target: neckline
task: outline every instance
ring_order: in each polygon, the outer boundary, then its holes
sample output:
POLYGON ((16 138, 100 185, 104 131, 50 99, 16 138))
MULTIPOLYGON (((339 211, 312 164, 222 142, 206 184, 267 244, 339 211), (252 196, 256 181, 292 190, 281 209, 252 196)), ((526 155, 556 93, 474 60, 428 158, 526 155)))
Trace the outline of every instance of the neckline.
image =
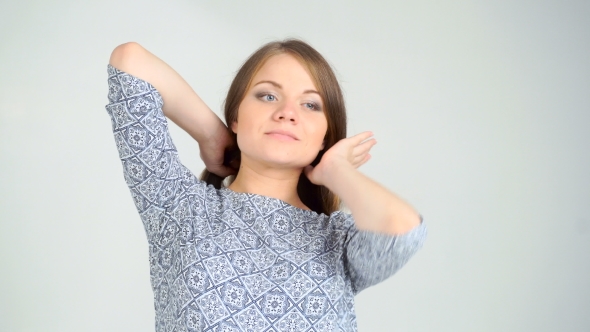
POLYGON ((245 196, 253 198, 258 197, 264 200, 278 202, 297 212, 309 217, 317 217, 325 214, 324 213, 318 214, 316 211, 303 209, 292 205, 280 199, 268 196, 258 194, 243 192, 237 192, 230 189, 226 187, 222 187, 218 190, 225 193, 229 196, 230 195, 236 197, 245 196))

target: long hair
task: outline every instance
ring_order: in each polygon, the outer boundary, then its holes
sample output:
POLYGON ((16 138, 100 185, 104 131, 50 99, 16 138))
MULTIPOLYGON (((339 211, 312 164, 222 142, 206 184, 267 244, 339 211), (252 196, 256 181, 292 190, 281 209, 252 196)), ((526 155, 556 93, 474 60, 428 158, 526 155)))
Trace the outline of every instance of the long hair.
MULTIPOLYGON (((225 122, 229 126, 237 120, 238 110, 241 103, 252 82, 253 78, 267 60, 273 56, 286 53, 295 57, 308 71, 322 99, 324 110, 328 125, 325 140, 324 149, 320 151, 311 166, 317 165, 325 152, 340 140, 346 137, 346 110, 343 96, 340 86, 332 69, 328 63, 319 52, 303 41, 295 39, 289 39, 282 41, 276 41, 265 44, 250 56, 238 71, 229 89, 224 105, 225 122)), ((325 187, 312 184, 302 171, 298 183, 297 192, 302 202, 312 210, 318 213, 330 214, 340 208, 340 198, 325 187)), ((226 151, 224 165, 239 166, 241 152, 235 143, 235 148, 230 151, 226 151)), ((212 173, 205 169, 201 175, 201 180, 213 185, 218 189, 222 186, 224 179, 212 173)), ((230 131, 232 137, 236 143, 236 134, 230 131)), ((233 182, 233 177, 229 179, 229 183, 233 182)))

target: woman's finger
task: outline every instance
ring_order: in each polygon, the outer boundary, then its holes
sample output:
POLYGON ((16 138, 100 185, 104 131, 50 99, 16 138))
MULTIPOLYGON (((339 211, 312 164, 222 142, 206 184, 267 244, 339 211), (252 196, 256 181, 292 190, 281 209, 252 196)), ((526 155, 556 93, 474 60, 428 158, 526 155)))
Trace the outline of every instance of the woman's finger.
POLYGON ((372 137, 373 135, 374 134, 370 131, 366 131, 353 136, 349 138, 353 143, 354 145, 358 145, 362 143, 364 141, 372 137))
POLYGON ((371 138, 361 143, 355 147, 353 149, 353 156, 357 156, 368 152, 377 142, 374 138, 371 138))
POLYGON ((358 161, 354 162, 353 165, 356 169, 357 168, 361 166, 367 162, 371 157, 371 155, 367 153, 367 154, 362 156, 362 158, 359 158, 358 161))
POLYGON ((208 167, 208 170, 212 173, 224 178, 230 175, 236 174, 237 173, 235 169, 229 167, 224 165, 217 165, 212 167, 209 169, 208 167))
POLYGON ((357 165, 363 161, 366 156, 365 154, 357 156, 351 161, 351 163, 354 167, 358 167, 357 165))

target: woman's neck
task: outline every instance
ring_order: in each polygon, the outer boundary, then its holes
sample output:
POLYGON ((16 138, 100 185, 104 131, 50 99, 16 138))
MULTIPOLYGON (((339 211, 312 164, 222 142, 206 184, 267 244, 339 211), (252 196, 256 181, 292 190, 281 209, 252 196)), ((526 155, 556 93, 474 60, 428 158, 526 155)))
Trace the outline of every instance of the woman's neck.
POLYGON ((242 162, 238 173, 234 181, 230 184, 228 188, 236 192, 249 193, 256 194, 279 199, 284 201, 293 206, 308 210, 310 209, 302 203, 297 193, 297 186, 301 170, 293 169, 280 169, 261 166, 255 167, 242 162))

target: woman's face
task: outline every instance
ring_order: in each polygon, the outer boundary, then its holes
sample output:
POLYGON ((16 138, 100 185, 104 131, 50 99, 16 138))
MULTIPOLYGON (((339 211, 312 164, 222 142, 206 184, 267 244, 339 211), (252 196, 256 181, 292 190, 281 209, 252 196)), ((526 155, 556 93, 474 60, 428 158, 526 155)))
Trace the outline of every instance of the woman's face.
POLYGON ((322 100, 306 68, 293 56, 286 53, 270 57, 253 78, 252 83, 239 107, 237 121, 231 124, 232 131, 237 134, 237 141, 242 154, 242 162, 254 161, 270 167, 289 168, 301 168, 310 165, 324 145, 324 139, 327 129, 327 120, 324 113, 322 100))

